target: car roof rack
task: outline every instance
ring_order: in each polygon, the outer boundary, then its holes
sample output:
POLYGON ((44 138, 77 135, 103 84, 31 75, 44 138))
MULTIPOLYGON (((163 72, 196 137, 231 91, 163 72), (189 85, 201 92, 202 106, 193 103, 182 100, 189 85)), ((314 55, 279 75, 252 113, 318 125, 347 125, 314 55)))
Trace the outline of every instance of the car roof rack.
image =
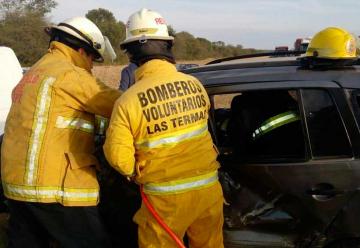
POLYGON ((268 56, 272 56, 276 57, 281 56, 298 56, 305 53, 305 51, 273 51, 271 52, 261 53, 249 54, 237 56, 228 57, 214 60, 207 63, 206 65, 216 64, 219 63, 227 61, 231 61, 234 60, 251 58, 268 56))

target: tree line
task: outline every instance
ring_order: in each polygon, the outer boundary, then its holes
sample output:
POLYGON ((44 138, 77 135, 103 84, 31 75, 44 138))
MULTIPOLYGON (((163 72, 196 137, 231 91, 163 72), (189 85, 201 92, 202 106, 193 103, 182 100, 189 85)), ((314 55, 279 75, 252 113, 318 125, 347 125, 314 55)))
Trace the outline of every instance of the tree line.
MULTIPOLYGON (((47 14, 58 5, 55 0, 0 0, 0 46, 6 46, 10 47, 14 50, 23 66, 30 66, 40 58, 45 53, 48 46, 49 39, 44 30, 45 27, 51 25, 51 21, 47 18, 47 14)), ((196 60, 210 58, 219 58, 259 52, 258 50, 252 49, 246 49, 239 45, 228 45, 221 41, 212 42, 204 38, 195 37, 191 34, 184 31, 178 32, 171 26, 169 26, 169 33, 175 37, 174 50, 173 49, 176 60, 196 60)), ((120 48, 120 44, 125 38, 125 26, 124 22, 117 20, 112 12, 102 8, 87 11, 86 17, 93 21, 110 40, 118 56, 114 63, 120 64, 127 63, 127 58, 120 48)))

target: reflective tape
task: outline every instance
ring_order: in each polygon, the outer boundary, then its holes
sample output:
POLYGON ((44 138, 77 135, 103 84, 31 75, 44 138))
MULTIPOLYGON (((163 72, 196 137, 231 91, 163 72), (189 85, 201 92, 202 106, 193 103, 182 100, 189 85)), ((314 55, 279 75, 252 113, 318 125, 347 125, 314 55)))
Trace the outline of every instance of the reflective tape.
POLYGON ((131 30, 130 32, 133 36, 138 35, 145 35, 154 34, 159 30, 156 28, 143 28, 141 29, 131 30))
POLYGON ((172 194, 181 193, 192 190, 208 187, 214 184, 218 181, 218 176, 217 171, 195 177, 174 181, 162 183, 150 183, 144 184, 144 192, 148 194, 159 195, 168 194, 172 194))
POLYGON ((37 96, 37 100, 31 134, 30 139, 29 147, 27 155, 25 180, 30 186, 34 183, 38 165, 39 155, 43 141, 44 134, 47 126, 48 119, 49 107, 51 102, 52 86, 56 79, 52 77, 48 77, 42 81, 39 88, 39 92, 37 96))
POLYGON ((108 128, 109 120, 108 118, 103 117, 99 115, 96 115, 95 118, 96 126, 95 124, 96 128, 96 134, 103 135, 105 135, 106 129, 108 128))
POLYGON ((15 198, 19 199, 20 198, 26 201, 36 202, 43 200, 56 202, 71 201, 97 201, 99 194, 98 189, 70 189, 64 188, 62 189, 54 187, 25 186, 14 185, 5 183, 3 181, 4 194, 10 198, 15 198))
POLYGON ((83 119, 77 118, 70 118, 59 116, 58 116, 56 121, 56 125, 55 125, 57 128, 72 129, 80 130, 85 132, 92 133, 93 133, 94 129, 94 126, 92 122, 83 119))
POLYGON ((254 131, 252 135, 253 139, 256 139, 269 132, 273 130, 286 124, 287 124, 291 123, 300 119, 297 113, 293 111, 290 111, 283 113, 270 118, 263 122, 261 126, 257 129, 254 131))
POLYGON ((157 147, 173 145, 184 141, 192 139, 192 138, 202 136, 206 134, 208 130, 208 127, 206 123, 202 126, 197 129, 183 134, 167 137, 149 141, 136 142, 136 148, 153 148, 157 147))

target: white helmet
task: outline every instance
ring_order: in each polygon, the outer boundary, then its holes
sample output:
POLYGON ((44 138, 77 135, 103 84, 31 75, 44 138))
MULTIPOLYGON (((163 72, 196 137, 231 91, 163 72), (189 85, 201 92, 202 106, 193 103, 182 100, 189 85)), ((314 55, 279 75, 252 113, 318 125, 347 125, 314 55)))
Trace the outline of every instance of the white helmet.
POLYGON ((121 48, 124 49, 124 45, 131 42, 136 41, 145 42, 149 39, 162 40, 174 40, 174 37, 169 35, 167 26, 164 18, 158 13, 154 11, 143 8, 139 11, 136 12, 130 16, 126 25, 126 38, 121 44, 121 48))
POLYGON ((88 19, 84 17, 74 17, 61 22, 57 25, 46 28, 46 33, 50 34, 52 29, 60 30, 88 44, 95 52, 98 56, 94 60, 99 62, 103 62, 105 53, 108 53, 112 59, 116 59, 116 55, 107 37, 103 35, 97 26, 93 22, 88 19))

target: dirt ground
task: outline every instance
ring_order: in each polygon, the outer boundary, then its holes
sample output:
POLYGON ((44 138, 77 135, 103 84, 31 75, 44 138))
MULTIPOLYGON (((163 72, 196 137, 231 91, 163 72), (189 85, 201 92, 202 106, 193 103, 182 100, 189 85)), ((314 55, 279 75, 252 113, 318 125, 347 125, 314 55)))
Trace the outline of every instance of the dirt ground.
MULTIPOLYGON (((93 69, 93 74, 103 82, 112 87, 117 88, 119 87, 120 75, 121 70, 126 66, 124 65, 113 65, 115 66, 109 65, 111 66, 95 66, 93 69)), ((197 64, 202 65, 212 60, 213 59, 204 59, 206 60, 186 61, 177 61, 177 63, 182 64, 197 64)))
POLYGON ((95 66, 92 71, 93 71, 93 74, 103 82, 112 87, 117 88, 118 88, 120 79, 120 74, 121 70, 126 66, 116 65, 118 66, 95 66))

